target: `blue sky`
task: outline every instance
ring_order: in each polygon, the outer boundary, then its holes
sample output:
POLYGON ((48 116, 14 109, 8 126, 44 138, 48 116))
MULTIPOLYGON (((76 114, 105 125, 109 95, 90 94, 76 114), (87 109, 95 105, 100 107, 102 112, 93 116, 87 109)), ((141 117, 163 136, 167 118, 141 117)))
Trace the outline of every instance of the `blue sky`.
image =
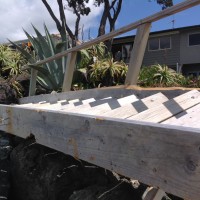
MULTIPOLYGON (((116 25, 116 29, 126 25, 138 20, 139 20, 162 10, 160 5, 159 5, 153 0, 150 2, 147 0, 124 0, 121 12, 116 25)), ((174 28, 184 27, 185 26, 200 25, 200 5, 194 7, 189 9, 173 15, 166 18, 153 23, 152 22, 152 26, 151 31, 156 31, 174 28), (172 21, 174 20, 174 26, 172 22, 172 21)), ((183 0, 174 0, 174 4, 175 4, 179 3, 184 1, 183 0)), ((132 33, 134 33, 133 30, 132 33)))
MULTIPOLYGON (((43 24, 45 23, 49 29, 50 33, 58 33, 57 29, 54 22, 51 18, 49 14, 43 4, 41 0, 0 0, 0 11, 1 15, 0 22, 1 27, 0 36, 0 43, 7 42, 7 38, 13 41, 21 40, 26 38, 22 28, 24 28, 29 34, 34 34, 33 29, 31 26, 31 23, 35 25, 40 31, 40 32, 44 32, 43 24)), ((146 17, 157 12, 161 11, 161 7, 154 0, 148 1, 150 0, 123 0, 122 9, 116 24, 116 29, 120 28, 131 23, 135 21, 146 17)), ((162 30, 169 29, 173 28, 172 20, 175 20, 174 27, 175 28, 194 25, 200 25, 200 5, 199 5, 192 8, 164 19, 152 24, 152 28, 151 31, 157 31, 162 30)), ((94 7, 93 0, 89 0, 89 4, 91 7, 91 13, 87 16, 82 18, 81 21, 80 28, 84 27, 84 38, 88 39, 88 33, 89 29, 93 38, 97 37, 97 34, 100 18, 102 11, 102 7, 98 8, 94 7)), ((75 20, 73 12, 69 10, 65 10, 66 16, 69 25, 73 30, 75 20)), ((48 0, 54 11, 55 15, 59 18, 59 12, 57 2, 56 0, 48 0)), ((182 0, 174 0, 175 5, 176 4, 184 1, 182 0)), ((133 34, 136 32, 132 31, 127 34, 133 34)))

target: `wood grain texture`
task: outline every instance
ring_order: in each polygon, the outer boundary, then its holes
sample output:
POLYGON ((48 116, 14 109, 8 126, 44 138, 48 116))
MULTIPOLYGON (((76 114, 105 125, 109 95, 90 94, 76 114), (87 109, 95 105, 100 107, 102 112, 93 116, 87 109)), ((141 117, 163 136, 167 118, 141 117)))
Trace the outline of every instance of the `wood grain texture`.
POLYGON ((181 197, 195 200, 199 200, 200 182, 200 129, 195 129, 189 128, 132 121, 108 119, 104 118, 99 118, 83 115, 76 115, 58 112, 35 109, 22 108, 11 106, 6 106, 0 105, 0 129, 24 138, 28 137, 31 134, 35 134, 36 142, 70 155, 116 172, 125 176, 136 179, 146 184, 161 188, 165 191, 181 197))
POLYGON ((143 88, 136 86, 127 86, 123 85, 121 86, 107 87, 91 89, 75 91, 63 92, 64 93, 45 94, 35 96, 27 97, 26 97, 19 99, 19 103, 21 104, 32 103, 44 102, 44 101, 48 102, 52 102, 54 103, 61 100, 69 100, 78 99, 82 100, 86 99, 91 98, 99 99, 109 97, 107 96, 111 96, 114 98, 119 98, 130 95, 135 94, 140 99, 144 98, 157 93, 162 92, 166 97, 170 99, 185 93, 188 91, 192 90, 195 88, 188 90, 188 88, 143 88))
POLYGON ((33 69, 31 69, 30 85, 29 88, 29 96, 31 96, 35 95, 36 87, 37 72, 37 70, 33 69))
POLYGON ((156 106, 159 104, 166 102, 168 99, 166 96, 161 93, 157 93, 157 94, 152 95, 142 99, 136 99, 133 103, 124 105, 123 107, 120 107, 110 111, 108 111, 102 114, 102 115, 106 117, 119 118, 124 119, 137 114, 143 111, 156 106))
POLYGON ((130 85, 136 85, 137 83, 139 73, 143 60, 144 55, 146 48, 150 31, 151 25, 151 23, 147 23, 140 25, 137 30, 136 36, 134 42, 133 49, 131 53, 128 70, 125 82, 125 84, 130 85))
POLYGON ((151 108, 138 114, 128 118, 128 119, 133 120, 139 120, 158 123, 163 121, 175 115, 200 103, 200 92, 196 91, 198 90, 193 90, 191 91, 186 93, 168 101, 162 104, 157 106, 158 107, 151 108))
POLYGON ((170 118, 169 119, 162 122, 163 124, 167 124, 183 126, 191 127, 196 128, 200 128, 200 104, 197 105, 174 116, 170 118))
POLYGON ((66 92, 71 90, 71 86, 73 77, 74 70, 76 65, 76 61, 77 53, 76 51, 69 53, 67 58, 66 71, 65 69, 64 79, 62 87, 62 92, 66 92))
MULTIPOLYGON (((138 98, 134 95, 131 95, 117 99, 111 98, 101 99, 94 102, 91 102, 87 104, 83 105, 73 109, 70 109, 71 112, 84 114, 97 115, 102 115, 106 112, 109 111, 114 110, 123 106, 134 102, 138 100, 138 98)), ((67 108, 65 109, 69 111, 69 109, 67 108)))
POLYGON ((163 190, 151 187, 148 187, 142 197, 142 200, 162 200, 165 195, 166 197, 166 194, 163 190))

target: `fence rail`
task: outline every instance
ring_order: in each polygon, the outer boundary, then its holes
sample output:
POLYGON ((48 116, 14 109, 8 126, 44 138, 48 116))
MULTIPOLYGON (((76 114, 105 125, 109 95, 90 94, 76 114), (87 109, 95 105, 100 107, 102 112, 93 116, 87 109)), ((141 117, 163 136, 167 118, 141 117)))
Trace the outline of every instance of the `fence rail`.
MULTIPOLYGON (((137 21, 109 33, 96 38, 90 41, 86 42, 62 52, 57 54, 53 56, 37 62, 35 65, 41 65, 71 54, 70 58, 73 61, 68 61, 63 85, 63 92, 70 90, 72 79, 73 71, 75 66, 76 53, 73 53, 89 47, 93 45, 110 39, 114 37, 138 28, 130 60, 129 64, 129 68, 126 79, 125 83, 128 85, 136 83, 139 70, 141 66, 149 34, 150 30, 151 23, 159 20, 166 17, 182 11, 190 8, 200 4, 200 0, 187 0, 164 10, 137 21)), ((34 75, 31 78, 31 85, 29 94, 34 95, 36 82, 36 78, 34 77, 38 74, 32 70, 34 75)))

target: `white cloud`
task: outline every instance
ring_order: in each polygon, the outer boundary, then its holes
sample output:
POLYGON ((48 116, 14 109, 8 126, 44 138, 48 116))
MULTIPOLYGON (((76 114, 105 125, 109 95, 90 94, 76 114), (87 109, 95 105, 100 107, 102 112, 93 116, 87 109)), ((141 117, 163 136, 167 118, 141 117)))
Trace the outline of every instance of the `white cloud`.
MULTIPOLYGON (((7 42, 7 38, 13 41, 21 40, 22 39, 27 39, 22 29, 23 28, 29 33, 33 34, 33 30, 31 26, 31 23, 35 25, 42 33, 43 29, 43 24, 45 23, 50 31, 50 33, 57 33, 56 25, 55 24, 47 10, 43 4, 41 0, 17 0, 19 1, 13 0, 0 0, 0 14, 1 12, 0 23, 1 28, 0 35, 0 43, 7 42)), ((93 0, 90 0, 89 4, 91 8, 91 13, 87 16, 82 18, 80 28, 84 23, 84 31, 87 31, 89 28, 96 27, 99 22, 96 21, 103 8, 97 8, 93 6, 93 0)), ((73 30, 75 19, 75 15, 71 11, 65 10, 67 22, 73 30)), ((53 0, 48 0, 48 1, 57 17, 59 18, 59 12, 57 4, 57 1, 53 0)))

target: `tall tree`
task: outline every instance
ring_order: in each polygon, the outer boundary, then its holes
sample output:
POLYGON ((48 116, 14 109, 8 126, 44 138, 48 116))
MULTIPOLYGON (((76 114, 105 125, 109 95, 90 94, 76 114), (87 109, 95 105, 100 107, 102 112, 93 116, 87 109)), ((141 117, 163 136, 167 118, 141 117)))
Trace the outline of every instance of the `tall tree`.
POLYGON ((166 9, 168 7, 173 6, 173 0, 157 0, 157 3, 161 5, 162 7, 162 9, 166 9))
POLYGON ((75 45, 78 38, 79 25, 80 21, 81 15, 87 15, 90 13, 90 9, 87 5, 87 2, 88 4, 89 0, 66 0, 64 1, 68 4, 64 5, 63 3, 63 0, 57 0, 58 8, 59 6, 60 19, 57 18, 54 13, 51 7, 47 2, 47 0, 42 0, 43 3, 47 9, 50 15, 56 24, 57 28, 60 33, 62 32, 66 32, 72 40, 73 43, 71 44, 75 45), (69 26, 68 26, 66 17, 65 16, 64 9, 68 8, 67 7, 71 8, 73 12, 76 16, 75 30, 74 33, 72 31, 69 26))
MULTIPOLYGON (((66 0, 64 1, 68 4, 64 5, 62 0, 57 0, 57 3, 59 7, 60 19, 57 18, 52 10, 50 6, 47 2, 47 0, 42 0, 43 3, 47 9, 52 18, 55 22, 58 30, 61 34, 61 32, 67 32, 70 37, 74 43, 73 44, 75 45, 78 38, 80 20, 82 15, 88 15, 91 11, 87 4, 90 0, 66 0), (68 26, 64 11, 67 7, 71 9, 76 16, 75 30, 73 34, 72 30, 68 26)), ((107 22, 109 23, 109 27, 110 31, 116 30, 115 29, 115 24, 120 13, 123 1, 124 0, 94 0, 94 3, 97 7, 104 3, 104 8, 102 14, 98 31, 98 36, 104 35, 105 33, 106 26, 107 22)), ((154 0, 155 1, 162 6, 163 10, 164 9, 173 5, 173 0, 154 0)), ((148 1, 152 1, 153 0, 148 0, 148 1)))
POLYGON ((100 6, 100 4, 104 3, 104 9, 102 14, 98 31, 98 36, 104 35, 105 33, 105 29, 107 21, 107 20, 109 21, 110 31, 113 31, 115 28, 115 24, 121 10, 122 2, 124 0, 111 0, 113 1, 107 0, 95 0, 95 5, 100 6))

